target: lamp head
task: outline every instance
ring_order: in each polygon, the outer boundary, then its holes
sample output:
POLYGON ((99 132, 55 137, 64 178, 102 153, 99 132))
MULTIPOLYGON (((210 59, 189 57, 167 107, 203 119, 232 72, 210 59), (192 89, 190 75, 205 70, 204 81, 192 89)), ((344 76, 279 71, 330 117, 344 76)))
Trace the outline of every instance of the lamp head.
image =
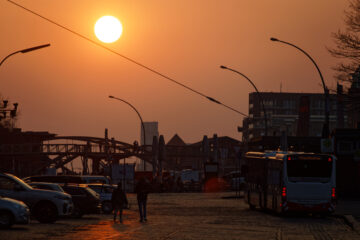
POLYGON ((43 48, 48 47, 51 45, 49 44, 45 44, 43 45, 42 45, 30 48, 25 49, 20 51, 22 53, 26 53, 28 52, 37 50, 43 48))
POLYGON ((280 41, 276 38, 271 37, 270 40, 273 41, 280 41))
POLYGON ((227 69, 227 67, 223 65, 221 65, 220 68, 225 69, 227 69))
POLYGON ((7 108, 8 100, 3 100, 3 108, 7 108))
POLYGON ((111 95, 107 96, 110 98, 114 98, 115 97, 111 95))

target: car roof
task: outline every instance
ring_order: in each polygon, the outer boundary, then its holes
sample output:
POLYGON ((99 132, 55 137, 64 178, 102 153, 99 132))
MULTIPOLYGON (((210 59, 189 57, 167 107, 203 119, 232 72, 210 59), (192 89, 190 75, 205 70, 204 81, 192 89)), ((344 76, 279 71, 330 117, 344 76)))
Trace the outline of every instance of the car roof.
POLYGON ((54 183, 42 182, 30 182, 27 184, 32 185, 30 184, 43 185, 60 185, 58 183, 54 183))
POLYGON ((62 184, 60 185, 64 188, 87 188, 87 185, 85 184, 62 184))

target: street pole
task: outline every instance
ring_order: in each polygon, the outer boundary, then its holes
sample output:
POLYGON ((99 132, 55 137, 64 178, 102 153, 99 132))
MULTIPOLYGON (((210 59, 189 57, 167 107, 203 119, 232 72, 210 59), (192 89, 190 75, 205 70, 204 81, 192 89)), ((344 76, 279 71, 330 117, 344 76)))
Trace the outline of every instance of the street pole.
POLYGON ((324 91, 325 101, 325 121, 322 132, 322 137, 324 138, 328 138, 330 133, 329 127, 329 117, 330 113, 329 104, 329 91, 325 84, 323 76, 318 66, 314 60, 309 54, 299 47, 291 43, 280 40, 272 37, 272 38, 269 39, 272 41, 283 43, 287 45, 289 45, 297 49, 307 56, 312 62, 315 66, 320 76, 324 91))
POLYGON ((221 65, 220 68, 228 70, 236 73, 242 76, 249 81, 252 86, 254 87, 261 102, 263 111, 264 112, 265 130, 265 136, 267 136, 267 129, 268 131, 267 122, 267 116, 265 107, 263 98, 262 97, 262 96, 255 85, 247 76, 240 72, 231 68, 229 68, 225 66, 221 65))
MULTIPOLYGON (((142 118, 139 112, 138 111, 133 105, 126 101, 117 97, 111 96, 110 94, 109 98, 115 99, 123 102, 130 106, 137 114, 140 119, 143 132, 144 140, 144 146, 146 146, 146 136, 144 123, 142 118)), ((146 169, 146 163, 144 160, 144 172, 146 169)), ((141 144, 141 140, 140 138, 140 142, 141 144)))
MULTIPOLYGON (((26 53, 44 48, 50 46, 50 44, 43 44, 45 45, 41 45, 16 51, 12 53, 11 53, 1 60, 0 65, 0 66, 10 57, 18 53, 26 53)), ((6 118, 6 112, 10 112, 10 117, 12 117, 12 118, 16 116, 17 106, 18 108, 18 103, 14 103, 14 108, 13 110, 7 109, 7 105, 8 101, 6 100, 3 101, 3 105, 4 106, 0 107, 0 113, 4 115, 2 116, 0 116, 0 121, 4 118, 6 118)))
POLYGON ((26 53, 37 50, 47 47, 51 46, 49 45, 51 44, 43 44, 45 45, 40 45, 38 46, 25 49, 14 52, 8 55, 0 62, 0 66, 2 65, 5 60, 11 56, 16 54, 19 53, 26 53))

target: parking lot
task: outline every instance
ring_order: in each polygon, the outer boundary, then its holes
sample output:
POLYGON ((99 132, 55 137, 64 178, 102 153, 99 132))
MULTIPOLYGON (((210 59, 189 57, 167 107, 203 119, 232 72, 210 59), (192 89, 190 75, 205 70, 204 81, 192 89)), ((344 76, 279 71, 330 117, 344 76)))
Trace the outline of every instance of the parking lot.
POLYGON ((150 194, 148 204, 148 223, 140 223, 136 203, 135 195, 129 193, 128 197, 131 205, 130 210, 125 210, 124 223, 113 223, 112 215, 86 215, 80 219, 62 219, 53 224, 41 224, 33 219, 29 225, 15 225, 9 230, 0 230, 1 239, 123 239, 279 239, 360 239, 360 235, 349 226, 342 217, 334 216, 324 218, 313 216, 303 216, 283 217, 269 213, 265 213, 259 210, 251 211, 242 199, 226 198, 235 194, 227 191, 227 193, 172 193, 150 194))

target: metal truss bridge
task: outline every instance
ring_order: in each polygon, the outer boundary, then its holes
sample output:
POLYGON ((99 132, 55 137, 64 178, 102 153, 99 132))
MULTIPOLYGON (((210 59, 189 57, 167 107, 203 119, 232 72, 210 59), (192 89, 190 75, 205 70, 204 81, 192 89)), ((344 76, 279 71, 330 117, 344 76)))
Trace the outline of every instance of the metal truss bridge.
MULTIPOLYGON (((81 136, 53 136, 38 144, 4 144, 0 145, 0 157, 4 158, 9 157, 17 159, 41 159, 41 161, 35 161, 31 169, 30 174, 38 174, 50 167, 62 170, 67 173, 75 173, 65 165, 76 159, 81 159, 82 167, 82 174, 100 174, 102 170, 114 163, 119 163, 120 159, 125 159, 131 157, 136 157, 152 165, 156 172, 161 172, 163 165, 166 165, 165 156, 165 146, 163 136, 154 140, 152 145, 140 146, 136 142, 130 144, 113 139, 81 136), (89 161, 91 161, 91 169, 89 169, 89 161)), ((193 157, 202 158, 203 156, 200 151, 199 147, 185 146, 187 147, 166 146, 166 158, 179 155, 193 157)))

